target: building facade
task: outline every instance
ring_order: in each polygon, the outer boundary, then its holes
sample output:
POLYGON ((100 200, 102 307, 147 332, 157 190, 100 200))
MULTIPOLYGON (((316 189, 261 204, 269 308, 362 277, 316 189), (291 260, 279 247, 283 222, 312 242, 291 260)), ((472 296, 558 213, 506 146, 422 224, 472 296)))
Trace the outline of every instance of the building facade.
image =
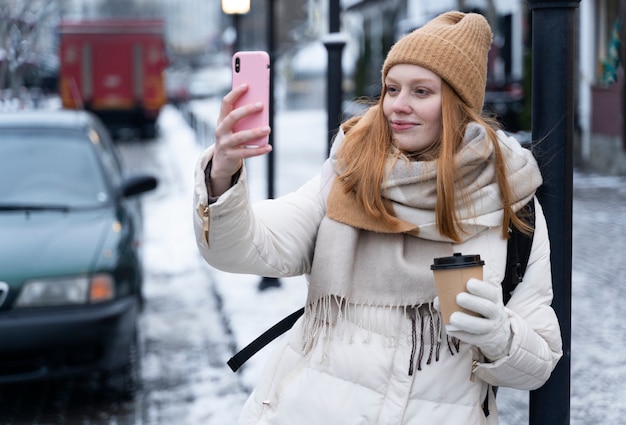
POLYGON ((626 175, 626 131, 624 119, 626 100, 626 91, 624 83, 624 60, 626 49, 626 29, 624 25, 626 18, 626 2, 619 0, 581 0, 579 16, 580 24, 580 37, 578 119, 580 137, 575 148, 576 163, 580 168, 615 175, 626 175))

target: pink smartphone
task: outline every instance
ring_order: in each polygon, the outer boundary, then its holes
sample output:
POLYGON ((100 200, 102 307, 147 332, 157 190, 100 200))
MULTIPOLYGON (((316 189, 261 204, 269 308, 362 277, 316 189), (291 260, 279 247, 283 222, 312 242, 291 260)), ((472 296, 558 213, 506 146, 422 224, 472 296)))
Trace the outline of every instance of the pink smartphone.
MULTIPOLYGON (((244 83, 248 84, 248 91, 237 100, 235 108, 248 104, 259 102, 263 103, 263 109, 259 112, 246 117, 238 121, 234 128, 234 132, 255 128, 269 126, 270 80, 270 58, 267 52, 261 51, 243 51, 234 53, 232 60, 232 87, 237 87, 244 83)), ((246 146, 253 147, 259 147, 268 143, 269 135, 263 138, 249 142, 246 146)))

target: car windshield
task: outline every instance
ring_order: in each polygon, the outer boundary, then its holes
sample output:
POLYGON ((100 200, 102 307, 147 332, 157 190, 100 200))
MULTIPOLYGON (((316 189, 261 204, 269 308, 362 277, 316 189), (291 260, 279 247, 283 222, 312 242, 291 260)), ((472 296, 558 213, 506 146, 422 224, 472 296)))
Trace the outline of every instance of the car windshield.
POLYGON ((0 209, 41 208, 87 208, 99 206, 109 201, 107 184, 93 146, 82 134, 74 132, 31 130, 0 130, 0 209))

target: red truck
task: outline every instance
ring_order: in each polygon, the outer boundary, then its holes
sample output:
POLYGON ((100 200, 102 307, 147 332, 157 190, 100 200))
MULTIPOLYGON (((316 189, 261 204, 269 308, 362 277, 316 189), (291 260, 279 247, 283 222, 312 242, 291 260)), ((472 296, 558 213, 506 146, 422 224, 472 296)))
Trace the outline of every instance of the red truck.
POLYGON ((153 138, 156 133, 156 123, 160 110, 166 102, 164 71, 168 64, 165 47, 164 24, 163 20, 101 20, 97 21, 64 21, 59 24, 60 48, 60 66, 59 85, 63 108, 71 109, 86 109, 98 115, 116 137, 122 129, 138 130, 141 138, 153 138))

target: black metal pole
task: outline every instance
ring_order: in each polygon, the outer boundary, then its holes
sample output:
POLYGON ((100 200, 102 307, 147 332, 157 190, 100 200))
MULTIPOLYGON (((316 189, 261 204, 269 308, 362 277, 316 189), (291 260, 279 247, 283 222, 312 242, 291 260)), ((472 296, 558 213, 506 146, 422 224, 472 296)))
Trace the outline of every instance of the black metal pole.
POLYGON ((559 320, 563 342, 563 356, 547 383, 539 389, 531 392, 529 413, 530 425, 554 425, 570 423, 571 313, 572 227, 573 165, 575 64, 576 10, 580 1, 551 0, 547 1, 528 0, 532 16, 532 129, 533 150, 543 174, 544 183, 537 193, 545 212, 551 244, 551 262, 554 297, 553 306, 559 320))
POLYGON ((267 197, 272 200, 275 195, 275 154, 276 146, 275 141, 274 112, 274 79, 275 74, 274 69, 275 42, 274 29, 275 5, 275 0, 268 0, 268 7, 266 13, 266 23, 267 47, 270 58, 270 81, 269 124, 271 131, 269 138, 269 142, 273 147, 272 151, 267 156, 267 197))
POLYGON ((235 53, 239 51, 241 47, 240 31, 241 15, 237 13, 233 13, 235 14, 232 14, 233 24, 235 32, 235 39, 233 47, 233 53, 235 53))
POLYGON ((344 39, 340 34, 340 0, 329 0, 329 34, 324 43, 328 51, 327 84, 327 106, 328 120, 327 125, 328 129, 327 152, 327 156, 329 155, 333 138, 340 124, 343 97, 342 82, 343 78, 342 67, 342 50, 346 43, 344 39))
MULTIPOLYGON (((270 57, 270 80, 269 85, 270 89, 269 114, 269 124, 271 131, 269 138, 269 142, 273 148, 271 152, 267 156, 267 199, 273 199, 275 195, 274 187, 275 177, 275 154, 276 150, 275 135, 276 130, 274 126, 274 85, 275 81, 274 62, 275 48, 274 25, 275 7, 274 9, 275 0, 268 0, 268 6, 266 12, 266 25, 267 45, 268 53, 270 57)), ((258 290, 262 291, 267 289, 281 286, 280 282, 277 278, 269 277, 263 277, 258 286, 258 290)))
POLYGON ((340 32, 340 0, 329 0, 329 32, 340 32))

